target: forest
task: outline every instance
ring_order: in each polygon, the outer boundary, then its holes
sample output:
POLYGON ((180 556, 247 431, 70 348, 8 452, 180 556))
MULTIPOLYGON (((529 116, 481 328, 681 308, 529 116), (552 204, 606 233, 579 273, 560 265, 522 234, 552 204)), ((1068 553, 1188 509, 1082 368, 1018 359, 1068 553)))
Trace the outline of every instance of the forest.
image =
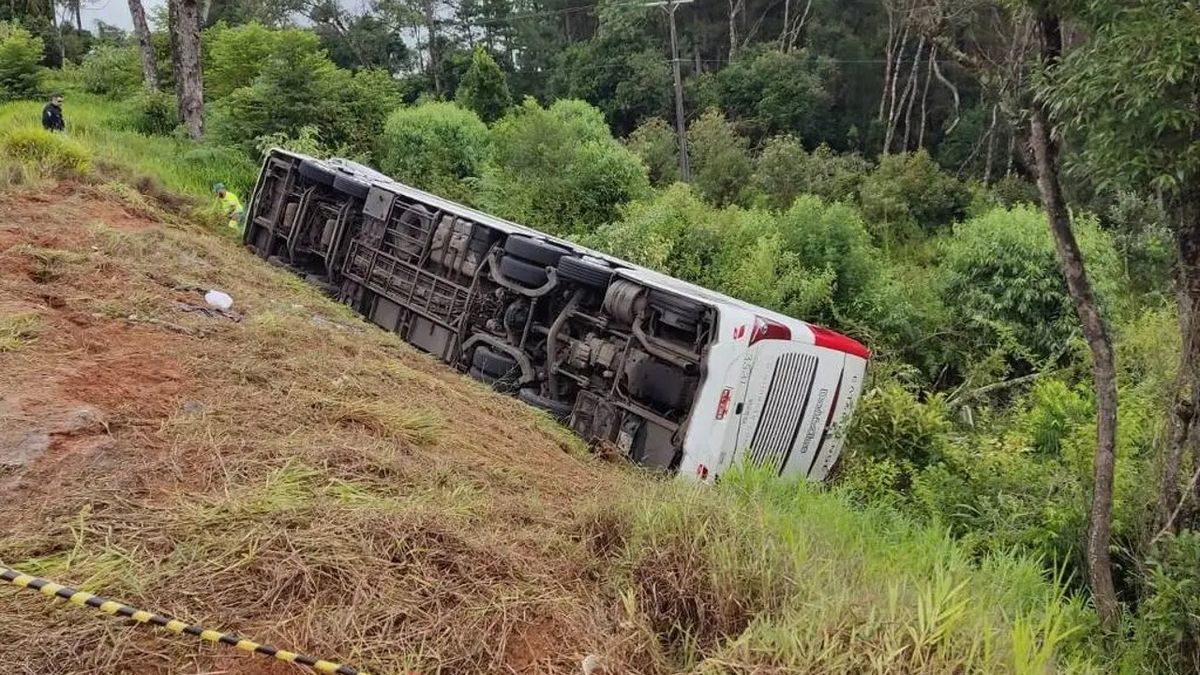
POLYGON ((274 146, 357 159, 416 186, 755 303, 856 336, 872 348, 871 378, 833 482, 863 508, 888 508, 946 529, 975 560, 1016 553, 1038 563, 1046 577, 1095 610, 1095 623, 1069 640, 1105 653, 1112 672, 1200 672, 1200 321, 1200 6, 1189 0, 699 0, 687 3, 567 0, 377 0, 356 9, 328 0, 175 0, 151 15, 129 0, 135 30, 84 29, 74 8, 25 0, 0 9, 0 98, 19 101, 65 90, 69 133, 73 106, 112 105, 129 130, 201 142, 185 160, 222 163, 225 182, 244 195, 263 149, 274 146))

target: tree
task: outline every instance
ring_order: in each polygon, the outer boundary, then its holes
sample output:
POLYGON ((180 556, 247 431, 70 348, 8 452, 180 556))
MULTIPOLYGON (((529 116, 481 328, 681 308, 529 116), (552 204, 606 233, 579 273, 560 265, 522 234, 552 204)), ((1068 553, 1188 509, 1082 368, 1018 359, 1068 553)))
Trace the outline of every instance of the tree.
POLYGON ((171 27, 174 82, 180 118, 193 140, 202 140, 204 132, 204 117, 200 33, 201 18, 199 0, 169 0, 171 27))
POLYGON ((472 201, 467 180, 481 176, 490 152, 488 129, 475 113, 452 103, 428 102, 413 107, 399 108, 388 116, 377 146, 377 155, 381 169, 398 180, 449 198, 472 201))
POLYGON ((765 196, 768 207, 786 210, 800 194, 816 195, 832 202, 856 203, 860 186, 871 168, 871 164, 856 154, 836 154, 826 145, 821 145, 811 153, 806 153, 800 140, 790 135, 771 137, 765 143, 755 162, 755 170, 751 180, 753 187, 765 196))
POLYGON ((492 126, 493 159, 483 175, 481 200, 485 207, 502 215, 554 233, 586 232, 615 219, 621 205, 649 191, 645 167, 636 156, 613 138, 599 110, 583 101, 561 99, 545 109, 530 98, 492 126))
POLYGON ((459 84, 456 95, 457 102, 464 107, 475 112, 484 122, 489 124, 500 118, 511 105, 512 101, 505 76, 489 53, 477 45, 472 56, 471 65, 459 84))
POLYGON ((158 87, 157 66, 157 61, 144 9, 140 0, 127 0, 133 24, 134 30, 139 46, 142 64, 143 84, 148 91, 157 91, 158 87))
MULTIPOLYGON (((1118 404, 1115 366, 1111 341, 1086 271, 1084 261, 1072 229, 1071 219, 1058 177, 1058 147, 1051 134, 1050 113, 1044 101, 1036 100, 1031 105, 1030 142, 1034 156, 1039 189, 1046 212, 1065 280, 1092 356, 1093 375, 1097 398, 1097 442, 1087 544, 1087 569, 1094 603, 1103 625, 1109 630, 1116 630, 1119 611, 1113 580, 1110 547, 1118 404)), ((1057 15, 1042 11, 1037 17, 1043 67, 1051 70, 1057 66, 1062 50, 1061 25, 1057 15)))
MULTIPOLYGON (((1079 331, 1072 300, 1057 261, 1055 243, 1046 225, 1046 214, 1031 205, 1020 205, 1009 209, 995 208, 956 225, 951 235, 940 243, 939 286, 941 299, 950 313, 948 329, 957 332, 959 345, 953 361, 964 370, 989 353, 1000 351, 1008 370, 998 375, 1023 375, 1060 358, 1079 331)), ((1090 261, 1091 278, 1101 298, 1112 299, 1119 287, 1120 263, 1110 238, 1092 219, 1076 219, 1074 229, 1085 258, 1090 261)))
POLYGON ((109 45, 97 45, 85 57, 81 65, 80 73, 84 90, 90 93, 123 98, 132 95, 137 89, 143 78, 140 74, 139 57, 136 51, 130 47, 117 47, 109 45))
POLYGON ((646 120, 633 131, 626 140, 626 146, 639 156, 648 169, 651 183, 656 186, 666 186, 679 180, 679 166, 677 132, 661 118, 653 117, 646 120))
POLYGON ((831 61, 811 56, 805 49, 786 53, 768 49, 742 55, 717 75, 721 103, 729 115, 745 128, 754 143, 770 135, 789 133, 796 135, 812 147, 823 142, 841 144, 845 131, 836 128, 832 107, 832 98, 828 90, 836 74, 831 61))
POLYGON ((739 134, 722 113, 711 108, 688 128, 688 138, 691 156, 690 163, 693 184, 715 205, 724 205, 732 203, 738 199, 753 170, 747 139, 739 134))
POLYGON ((0 100, 33 99, 40 93, 41 73, 40 62, 43 50, 43 42, 18 24, 0 21, 0 100))
POLYGON ((1200 448, 1195 417, 1200 410, 1200 106, 1200 44, 1194 37, 1200 33, 1200 6, 1169 0, 1148 0, 1133 4, 1111 0, 1091 3, 1080 18, 1092 36, 1070 51, 1050 78, 1046 93, 1053 113, 1065 123, 1069 135, 1085 149, 1079 169, 1102 189, 1149 188, 1159 193, 1167 206, 1177 245, 1176 286, 1183 346, 1176 397, 1169 415, 1169 443, 1164 453, 1160 492, 1159 521, 1166 532, 1197 522, 1196 493, 1182 493, 1180 469, 1189 450, 1200 476, 1200 448), (1191 508, 1184 511, 1186 500, 1194 500, 1191 508))
POLYGON ((861 186, 861 198, 864 214, 882 241, 897 241, 911 238, 922 231, 931 232, 963 217, 970 200, 970 193, 966 185, 942 171, 925 150, 915 152, 881 157, 878 167, 865 178, 861 186))

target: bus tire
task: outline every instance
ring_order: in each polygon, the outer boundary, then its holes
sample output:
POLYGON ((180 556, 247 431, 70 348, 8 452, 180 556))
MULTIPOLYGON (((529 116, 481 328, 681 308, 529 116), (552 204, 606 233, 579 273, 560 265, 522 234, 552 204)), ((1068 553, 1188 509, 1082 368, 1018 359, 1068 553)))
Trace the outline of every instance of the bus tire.
POLYGON ((593 288, 604 289, 609 285, 614 272, 612 268, 597 261, 595 262, 587 258, 563 257, 558 264, 558 274, 559 278, 573 281, 593 288))
POLYGON ((482 346, 476 348, 472 357, 472 368, 492 377, 497 378, 506 375, 517 368, 516 360, 506 354, 495 351, 487 347, 482 346))
POLYGON ((497 378, 486 373, 476 368, 473 367, 468 370, 468 375, 474 379, 489 385, 495 385, 497 378))
POLYGON ((505 251, 513 256, 544 266, 555 266, 563 256, 570 252, 558 246, 520 235, 511 235, 505 243, 505 251))
POLYGON ((546 284, 548 277, 545 267, 527 262, 511 255, 507 255, 500 260, 500 271, 507 278, 531 288, 537 288, 546 284))
POLYGON ((545 411, 551 414, 557 420, 562 421, 569 417, 573 409, 573 405, 561 402, 541 395, 538 388, 531 387, 520 389, 517 396, 518 399, 534 407, 545 411))
POLYGON ((306 159, 301 161, 297 172, 302 176, 308 179, 326 186, 333 187, 338 173, 315 160, 306 159))
POLYGON ((345 174, 337 174, 333 181, 333 188, 336 190, 352 197, 365 200, 370 190, 370 184, 358 178, 345 174))

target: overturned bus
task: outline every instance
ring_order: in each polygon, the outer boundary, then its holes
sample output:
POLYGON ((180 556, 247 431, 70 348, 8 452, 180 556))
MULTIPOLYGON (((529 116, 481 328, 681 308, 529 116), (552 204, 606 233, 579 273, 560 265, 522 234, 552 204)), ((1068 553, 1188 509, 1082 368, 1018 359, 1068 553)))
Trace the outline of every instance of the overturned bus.
POLYGON ((325 160, 275 149, 266 158, 246 214, 244 242, 260 256, 290 267, 373 322, 470 376, 547 412, 591 442, 613 444, 633 462, 711 482, 733 464, 748 461, 781 474, 824 479, 840 453, 843 428, 859 398, 869 352, 852 338, 711 291, 409 187, 364 166, 344 160, 325 160))

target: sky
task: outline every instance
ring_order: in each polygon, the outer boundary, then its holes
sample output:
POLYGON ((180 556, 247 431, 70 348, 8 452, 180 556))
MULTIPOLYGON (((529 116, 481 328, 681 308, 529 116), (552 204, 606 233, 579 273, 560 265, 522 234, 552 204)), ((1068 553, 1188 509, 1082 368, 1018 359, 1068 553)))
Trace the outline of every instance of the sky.
MULTIPOLYGON (((97 20, 128 30, 132 30, 132 21, 126 0, 83 0, 81 12, 85 29, 93 30, 97 20)), ((154 8, 164 5, 167 0, 142 0, 144 8, 148 16, 152 14, 154 8)))

